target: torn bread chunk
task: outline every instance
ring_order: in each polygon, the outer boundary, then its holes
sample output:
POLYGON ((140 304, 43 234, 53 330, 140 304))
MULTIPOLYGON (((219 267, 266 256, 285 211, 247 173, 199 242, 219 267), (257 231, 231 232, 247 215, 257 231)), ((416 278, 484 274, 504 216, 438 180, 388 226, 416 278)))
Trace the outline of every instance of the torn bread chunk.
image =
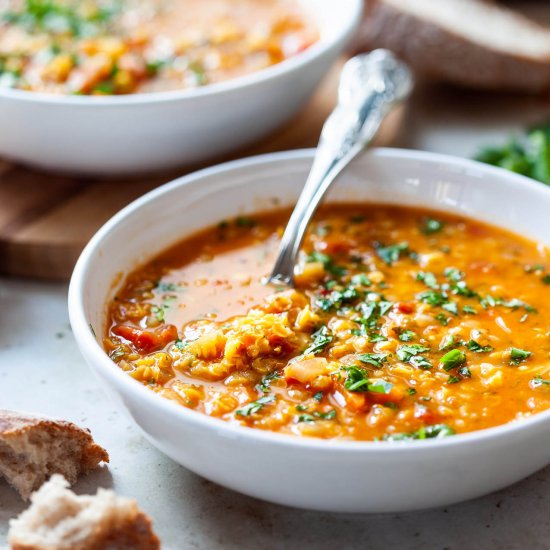
POLYGON ((484 89, 541 92, 550 90, 550 28, 539 24, 527 18, 522 14, 491 1, 476 0, 367 0, 365 20, 358 41, 359 49, 386 48, 392 50, 411 65, 417 73, 437 80, 469 87, 484 89))
POLYGON ((95 495, 86 495, 78 496, 68 489, 69 483, 61 476, 56 474, 36 492, 31 497, 31 506, 17 518, 10 521, 8 540, 11 550, 156 550, 160 548, 160 541, 153 531, 149 517, 138 509, 136 501, 118 496, 111 490, 99 489, 95 495))
POLYGON ((81 428, 73 423, 6 410, 0 410, 0 477, 4 477, 20 494, 25 501, 34 490, 38 489, 52 474, 58 473, 63 475, 72 485, 79 476, 97 467, 103 462, 109 462, 109 457, 105 449, 95 443, 89 431, 81 428))

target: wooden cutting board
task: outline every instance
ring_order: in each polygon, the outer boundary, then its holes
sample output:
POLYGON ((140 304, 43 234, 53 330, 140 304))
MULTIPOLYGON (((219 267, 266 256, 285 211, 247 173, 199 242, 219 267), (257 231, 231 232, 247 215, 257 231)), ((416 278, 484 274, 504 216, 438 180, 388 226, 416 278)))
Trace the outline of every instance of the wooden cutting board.
MULTIPOLYGON (((0 159, 0 272, 11 275, 53 279, 65 279, 69 277, 80 252, 95 231, 118 210, 139 196, 157 186, 200 167, 189 167, 176 173, 164 174, 141 180, 101 180, 74 178, 41 173, 24 167, 12 165, 0 159)), ((252 147, 236 152, 230 158, 216 159, 211 164, 221 161, 269 152, 316 146, 323 122, 335 105, 338 76, 342 65, 338 65, 327 77, 309 104, 291 122, 274 134, 252 147)), ((377 140, 378 144, 389 144, 394 140, 401 116, 398 110, 384 125, 377 140)))

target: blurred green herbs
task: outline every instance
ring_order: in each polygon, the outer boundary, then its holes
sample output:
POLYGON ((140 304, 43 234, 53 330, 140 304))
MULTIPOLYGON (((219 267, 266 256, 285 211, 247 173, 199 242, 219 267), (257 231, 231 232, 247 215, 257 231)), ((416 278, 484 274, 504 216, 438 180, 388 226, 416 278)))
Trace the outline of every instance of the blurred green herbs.
POLYGON ((521 174, 550 185, 550 123, 531 128, 524 135, 512 138, 507 144, 501 147, 488 147, 480 151, 475 158, 476 160, 521 174))

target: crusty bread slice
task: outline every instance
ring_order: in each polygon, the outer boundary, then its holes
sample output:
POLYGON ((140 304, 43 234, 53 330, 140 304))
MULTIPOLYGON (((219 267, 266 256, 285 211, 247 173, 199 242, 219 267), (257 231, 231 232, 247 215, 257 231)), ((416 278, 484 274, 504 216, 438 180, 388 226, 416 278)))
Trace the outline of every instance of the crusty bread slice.
POLYGON ((12 550, 156 550, 160 548, 159 540, 153 531, 150 519, 141 511, 134 500, 117 496, 113 491, 99 489, 96 495, 88 495, 78 496, 68 489, 69 483, 61 476, 56 474, 36 492, 31 497, 32 505, 17 518, 10 521, 8 541, 12 550))
POLYGON ((358 40, 359 49, 389 48, 411 65, 416 72, 434 79, 472 88, 537 92, 550 91, 550 28, 537 24, 519 13, 490 1, 476 0, 367 0, 364 24, 358 40))
POLYGON ((72 423, 5 410, 0 410, 0 477, 4 477, 20 494, 25 501, 32 492, 37 489, 54 473, 61 473, 72 485, 80 475, 98 467, 100 463, 109 461, 109 456, 103 448, 95 443, 89 431, 81 428, 72 423))

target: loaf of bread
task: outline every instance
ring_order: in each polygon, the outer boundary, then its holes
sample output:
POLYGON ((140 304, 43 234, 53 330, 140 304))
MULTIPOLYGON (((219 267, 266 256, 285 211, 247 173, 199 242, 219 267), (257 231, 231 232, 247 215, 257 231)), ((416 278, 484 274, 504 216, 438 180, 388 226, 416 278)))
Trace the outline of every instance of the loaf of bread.
POLYGON ((96 495, 77 496, 68 488, 69 484, 62 476, 56 474, 35 493, 31 497, 31 506, 17 518, 10 521, 8 540, 11 550, 158 550, 160 546, 159 540, 153 531, 150 519, 139 508, 134 500, 121 497, 109 490, 99 489, 96 495))
POLYGON ((423 75, 432 79, 478 89, 522 91, 535 93, 550 91, 550 28, 540 25, 517 12, 487 0, 366 0, 365 22, 358 38, 358 48, 364 50, 387 48, 409 63, 418 75, 423 75))
POLYGON ((73 423, 6 410, 0 410, 0 477, 4 477, 20 494, 25 501, 32 492, 37 489, 52 475, 56 473, 62 474, 72 485, 79 476, 97 467, 103 462, 109 462, 109 457, 105 449, 95 443, 89 431, 81 428, 73 423))

